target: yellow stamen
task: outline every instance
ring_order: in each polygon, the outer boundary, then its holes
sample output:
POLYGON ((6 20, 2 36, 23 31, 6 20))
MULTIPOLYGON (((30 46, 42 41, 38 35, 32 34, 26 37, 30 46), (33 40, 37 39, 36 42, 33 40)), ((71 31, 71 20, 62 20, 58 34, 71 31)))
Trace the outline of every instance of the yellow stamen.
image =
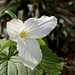
POLYGON ((20 32, 19 36, 23 38, 27 37, 28 35, 27 36, 26 31, 22 30, 24 31, 20 32))

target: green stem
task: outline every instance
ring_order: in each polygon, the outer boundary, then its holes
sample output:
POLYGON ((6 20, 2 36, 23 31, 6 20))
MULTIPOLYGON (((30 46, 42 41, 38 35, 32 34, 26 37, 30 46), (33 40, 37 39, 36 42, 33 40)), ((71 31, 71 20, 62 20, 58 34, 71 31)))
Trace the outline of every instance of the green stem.
POLYGON ((12 45, 10 50, 9 48, 8 60, 10 59, 12 52, 13 47, 12 45))

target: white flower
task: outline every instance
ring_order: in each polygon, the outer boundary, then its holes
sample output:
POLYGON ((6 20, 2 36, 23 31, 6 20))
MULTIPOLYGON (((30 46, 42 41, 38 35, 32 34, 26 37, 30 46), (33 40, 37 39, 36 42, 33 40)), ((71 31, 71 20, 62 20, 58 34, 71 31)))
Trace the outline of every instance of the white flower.
POLYGON ((32 18, 28 19, 24 24, 21 20, 17 19, 14 19, 9 22, 7 22, 7 31, 12 41, 16 41, 17 43, 17 49, 19 52, 19 56, 21 59, 23 64, 28 67, 32 69, 33 70, 40 62, 42 58, 42 54, 38 41, 37 42, 36 38, 42 38, 49 34, 56 26, 57 24, 57 19, 53 16, 50 17, 46 16, 42 16, 42 17, 38 19, 34 18, 32 18))

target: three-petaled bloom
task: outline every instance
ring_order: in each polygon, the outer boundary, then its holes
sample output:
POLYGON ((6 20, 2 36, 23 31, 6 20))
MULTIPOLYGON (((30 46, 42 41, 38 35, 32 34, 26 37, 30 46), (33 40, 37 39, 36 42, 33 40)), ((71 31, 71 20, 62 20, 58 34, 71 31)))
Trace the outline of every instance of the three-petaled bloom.
POLYGON ((19 52, 19 56, 22 61, 23 64, 28 67, 32 69, 33 70, 40 62, 42 58, 42 54, 38 41, 37 42, 36 38, 42 38, 49 34, 56 26, 57 24, 57 19, 53 16, 50 17, 46 16, 42 16, 42 17, 38 19, 36 18, 31 18, 26 21, 25 22, 24 24, 21 20, 17 19, 13 19, 9 22, 7 22, 7 31, 12 41, 16 41, 17 43, 17 49, 19 52))

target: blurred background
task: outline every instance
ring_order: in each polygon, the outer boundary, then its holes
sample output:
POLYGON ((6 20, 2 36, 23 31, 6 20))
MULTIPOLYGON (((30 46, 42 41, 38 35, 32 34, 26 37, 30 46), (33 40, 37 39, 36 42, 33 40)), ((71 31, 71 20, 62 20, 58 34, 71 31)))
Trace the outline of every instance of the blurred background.
POLYGON ((58 22, 57 26, 47 37, 43 38, 50 49, 52 49, 52 51, 58 55, 60 61, 64 61, 67 64, 68 68, 64 67, 62 72, 61 75, 75 75, 75 0, 0 0, 0 39, 4 38, 8 38, 8 36, 6 30, 6 25, 7 21, 10 21, 11 19, 11 17, 3 11, 8 10, 9 10, 16 14, 18 17, 19 18, 24 21, 29 18, 32 17, 40 18, 42 15, 51 16, 56 16, 58 20, 58 22))

